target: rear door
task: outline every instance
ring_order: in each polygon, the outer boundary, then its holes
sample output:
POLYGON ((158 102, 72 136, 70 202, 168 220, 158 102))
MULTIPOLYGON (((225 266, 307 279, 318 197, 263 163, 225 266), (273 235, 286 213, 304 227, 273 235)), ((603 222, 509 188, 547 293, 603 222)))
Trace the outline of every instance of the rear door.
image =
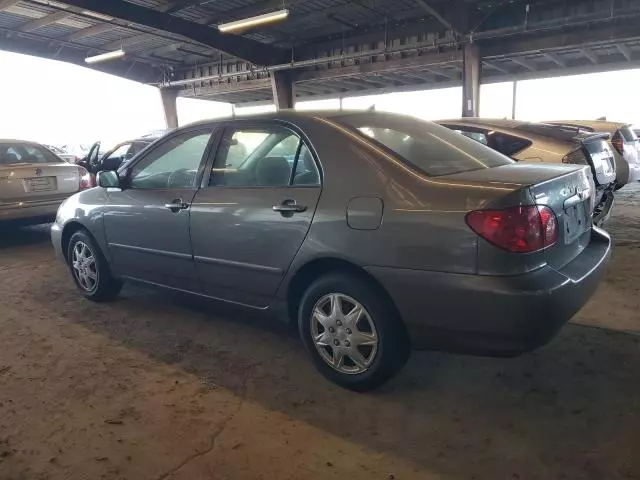
POLYGON ((19 201, 45 201, 65 198, 78 191, 80 187, 80 175, 77 167, 64 162, 43 147, 33 144, 13 143, 9 144, 0 144, 0 202, 9 203, 19 201))
POLYGON ((219 299, 260 308, 268 305, 305 238, 310 227, 321 191, 320 174, 316 161, 309 147, 294 130, 268 122, 264 123, 231 123, 225 131, 210 169, 210 175, 194 199, 191 212, 191 237, 195 262, 205 293, 219 299))

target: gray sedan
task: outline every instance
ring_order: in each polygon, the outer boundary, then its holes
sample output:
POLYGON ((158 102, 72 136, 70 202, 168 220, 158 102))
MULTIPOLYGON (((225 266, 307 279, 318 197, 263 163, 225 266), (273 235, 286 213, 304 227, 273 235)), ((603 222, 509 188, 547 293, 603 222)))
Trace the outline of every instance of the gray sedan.
POLYGON ((329 379, 346 388, 363 391, 382 384, 402 368, 412 348, 511 356, 542 346, 586 303, 600 281, 611 250, 610 236, 590 223, 596 189, 588 166, 515 163, 496 151, 438 125, 401 116, 372 112, 350 113, 283 112, 250 118, 203 122, 172 131, 118 171, 98 174, 99 187, 74 196, 61 205, 51 237, 59 258, 67 263, 79 292, 92 301, 114 300, 124 281, 136 281, 206 297, 256 310, 277 312, 295 324, 315 366, 329 379))

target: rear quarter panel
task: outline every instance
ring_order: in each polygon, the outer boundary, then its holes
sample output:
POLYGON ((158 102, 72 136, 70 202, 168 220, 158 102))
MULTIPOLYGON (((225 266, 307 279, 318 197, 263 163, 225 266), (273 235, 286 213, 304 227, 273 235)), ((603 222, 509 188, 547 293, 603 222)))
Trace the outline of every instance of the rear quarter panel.
POLYGON ((312 260, 320 258, 335 258, 347 260, 360 266, 385 266, 399 268, 464 273, 476 273, 477 237, 465 223, 466 212, 491 204, 495 198, 513 190, 512 185, 479 185, 468 182, 449 181, 444 177, 433 179, 417 173, 351 131, 330 121, 318 120, 299 125, 307 134, 322 164, 323 176, 323 189, 309 233, 290 269, 286 283, 299 268, 312 260), (383 217, 380 227, 375 230, 358 230, 348 227, 346 212, 349 201, 358 197, 379 197, 383 204, 383 217))

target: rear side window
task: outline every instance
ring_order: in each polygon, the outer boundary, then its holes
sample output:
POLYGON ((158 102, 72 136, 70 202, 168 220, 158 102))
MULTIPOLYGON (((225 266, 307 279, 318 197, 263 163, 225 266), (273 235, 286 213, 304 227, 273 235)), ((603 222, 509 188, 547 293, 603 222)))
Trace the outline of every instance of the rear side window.
POLYGON ((494 149, 505 155, 510 157, 527 148, 533 143, 530 140, 516 136, 506 134, 499 132, 489 132, 488 137, 488 145, 494 149))
POLYGON ((346 125, 359 131, 361 135, 368 138, 385 147, 406 163, 430 176, 439 176, 500 166, 512 163, 508 158, 474 140, 441 126, 410 117, 383 113, 368 112, 362 113, 336 116, 335 119, 346 125))

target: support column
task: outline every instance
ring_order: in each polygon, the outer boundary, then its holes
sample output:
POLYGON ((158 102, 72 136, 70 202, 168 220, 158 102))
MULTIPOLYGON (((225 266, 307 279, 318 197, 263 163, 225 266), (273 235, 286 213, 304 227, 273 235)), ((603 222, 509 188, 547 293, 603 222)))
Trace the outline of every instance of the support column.
POLYGON ((476 44, 470 43, 464 45, 463 52, 463 102, 462 117, 475 117, 479 115, 480 94, 481 72, 481 62, 479 50, 476 44))
POLYGON ((165 87, 160 89, 161 99, 162 101, 166 125, 168 129, 173 129, 178 127, 177 102, 177 97, 179 92, 178 88, 165 87))
POLYGON ((275 71, 277 72, 272 72, 271 79, 274 103, 277 110, 286 109, 293 109, 295 104, 295 85, 293 81, 293 76, 290 72, 284 71, 275 71))

